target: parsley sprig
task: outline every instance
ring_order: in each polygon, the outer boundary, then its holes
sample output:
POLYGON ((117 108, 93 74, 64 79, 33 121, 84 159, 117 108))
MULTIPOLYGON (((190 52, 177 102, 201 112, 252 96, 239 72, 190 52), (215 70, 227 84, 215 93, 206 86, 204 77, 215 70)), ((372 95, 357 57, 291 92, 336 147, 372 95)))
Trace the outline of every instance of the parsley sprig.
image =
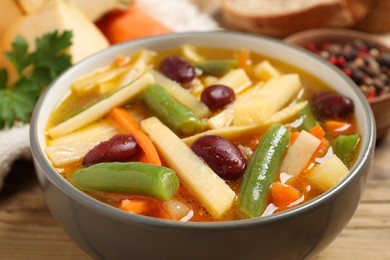
POLYGON ((71 65, 71 56, 67 53, 67 49, 71 46, 72 32, 67 30, 62 33, 54 31, 36 39, 35 44, 35 51, 29 52, 29 47, 27 41, 19 35, 12 44, 12 51, 5 53, 6 57, 14 66, 18 74, 18 79, 12 86, 8 84, 8 72, 5 68, 0 69, 0 130, 7 127, 10 128, 18 121, 26 123, 29 122, 31 114, 40 95, 46 87, 51 82, 61 73, 71 65))

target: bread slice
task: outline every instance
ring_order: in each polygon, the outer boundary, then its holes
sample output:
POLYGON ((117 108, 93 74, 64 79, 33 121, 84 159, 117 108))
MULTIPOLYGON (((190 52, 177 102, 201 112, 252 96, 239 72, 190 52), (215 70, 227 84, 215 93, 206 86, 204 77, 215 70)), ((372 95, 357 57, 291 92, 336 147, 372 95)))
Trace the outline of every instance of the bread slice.
POLYGON ((372 10, 367 16, 367 17, 360 22, 358 23, 356 28, 369 32, 374 33, 386 33, 390 32, 390 0, 376 0, 376 4, 374 6, 372 10))
POLYGON ((222 17, 226 27, 234 29, 258 33, 271 36, 279 37, 283 37, 296 32, 304 30, 325 27, 351 27, 361 20, 367 15, 374 0, 222 0, 222 17))

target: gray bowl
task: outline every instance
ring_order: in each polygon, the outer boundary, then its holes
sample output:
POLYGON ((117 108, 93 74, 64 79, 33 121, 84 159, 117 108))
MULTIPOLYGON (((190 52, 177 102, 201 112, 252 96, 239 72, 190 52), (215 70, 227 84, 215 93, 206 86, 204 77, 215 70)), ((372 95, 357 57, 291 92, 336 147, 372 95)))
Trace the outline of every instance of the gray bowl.
POLYGON ((48 205, 54 217, 67 234, 88 254, 95 259, 285 259, 300 259, 311 258, 322 250, 338 235, 354 214, 364 189, 367 175, 371 165, 375 142, 375 125, 372 112, 364 97, 347 77, 315 56, 296 47, 290 46, 276 40, 251 35, 225 32, 214 32, 210 33, 196 33, 174 34, 143 39, 114 46, 80 62, 61 75, 48 89, 38 102, 32 119, 30 136, 34 161, 39 180, 48 205), (158 50, 175 48, 185 43, 190 43, 194 45, 234 49, 247 48, 255 52, 295 65, 327 83, 339 92, 352 98, 355 104, 357 124, 362 136, 361 151, 349 175, 333 188, 315 199, 291 210, 265 217, 238 221, 207 223, 184 223, 133 215, 102 203, 84 194, 65 181, 53 168, 44 152, 45 142, 44 132, 51 112, 66 94, 73 80, 111 62, 117 54, 131 54, 142 48, 158 50))

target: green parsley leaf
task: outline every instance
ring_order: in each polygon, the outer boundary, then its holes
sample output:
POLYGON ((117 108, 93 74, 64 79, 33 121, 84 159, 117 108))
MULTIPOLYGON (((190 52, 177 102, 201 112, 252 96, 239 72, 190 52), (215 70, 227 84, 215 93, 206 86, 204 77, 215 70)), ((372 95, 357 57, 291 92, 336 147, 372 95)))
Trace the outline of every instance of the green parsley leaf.
POLYGON ((29 121, 31 113, 34 108, 35 104, 37 100, 36 98, 32 98, 24 93, 20 91, 14 91, 10 89, 0 90, 0 128, 8 127, 10 128, 13 126, 15 121, 19 121, 27 123, 29 121))
POLYGON ((10 52, 5 53, 7 59, 11 61, 14 65, 19 74, 20 75, 25 68, 31 63, 30 60, 30 55, 27 53, 28 49, 28 44, 25 39, 20 36, 17 36, 12 44, 12 51, 10 52))
POLYGON ((6 70, 7 69, 0 69, 0 90, 6 89, 8 80, 8 74, 6 70))
POLYGON ((66 53, 66 49, 71 45, 72 31, 66 31, 62 34, 60 34, 56 31, 51 34, 47 34, 36 40, 36 44, 37 48, 36 52, 31 54, 31 60, 35 67, 35 71, 33 71, 33 78, 37 77, 41 80, 46 80, 46 84, 48 84, 52 81, 63 71, 68 68, 71 62, 71 57, 66 53))
POLYGON ((6 69, 0 69, 0 130, 6 127, 11 128, 17 121, 26 123, 30 121, 31 114, 40 95, 46 87, 49 84, 60 74, 71 65, 71 57, 66 51, 71 45, 72 31, 66 31, 61 33, 54 31, 36 39, 36 50, 32 52, 28 53, 28 44, 23 38, 18 36, 12 44, 12 50, 5 55, 12 62, 19 74, 19 79, 15 82, 13 86, 8 86, 8 75, 6 69))

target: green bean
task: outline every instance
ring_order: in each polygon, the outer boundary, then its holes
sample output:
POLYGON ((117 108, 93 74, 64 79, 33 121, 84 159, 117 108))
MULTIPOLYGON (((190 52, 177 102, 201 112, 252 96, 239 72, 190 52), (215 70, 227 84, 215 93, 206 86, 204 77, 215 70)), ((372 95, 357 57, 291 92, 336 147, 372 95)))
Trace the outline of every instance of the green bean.
POLYGON ((252 156, 243 177, 243 181, 241 187, 238 197, 238 206, 241 211, 250 217, 257 217, 262 215, 267 205, 268 196, 271 185, 275 179, 289 142, 290 138, 289 130, 283 124, 274 124, 267 130, 261 138, 260 142, 252 156))
POLYGON ((213 60, 201 61, 197 62, 193 65, 198 68, 201 69, 204 73, 209 75, 220 76, 225 74, 230 70, 238 67, 238 61, 234 59, 227 59, 225 60, 213 60))
POLYGON ((353 157, 355 153, 355 151, 360 139, 358 135, 354 134, 355 135, 342 135, 336 138, 335 145, 335 152, 336 156, 342 160, 345 165, 349 166, 353 157))
POLYGON ((76 170, 70 179, 70 183, 82 190, 88 191, 93 190, 97 191, 114 192, 136 194, 144 195, 156 198, 167 200, 171 199, 178 189, 179 185, 179 181, 178 178, 173 170, 162 166, 158 166, 139 162, 126 162, 124 163, 114 162, 108 163, 101 163, 93 165, 89 167, 76 170))
POLYGON ((147 108, 172 130, 176 133, 180 135, 191 135, 201 131, 205 128, 205 123, 201 120, 189 109, 181 104, 177 101, 161 86, 156 84, 152 84, 146 89, 143 96, 143 100, 147 108))
POLYGON ((299 115, 302 119, 303 121, 300 127, 301 130, 305 130, 309 132, 312 128, 318 124, 318 122, 315 117, 311 109, 309 104, 307 104, 299 113, 299 115))

